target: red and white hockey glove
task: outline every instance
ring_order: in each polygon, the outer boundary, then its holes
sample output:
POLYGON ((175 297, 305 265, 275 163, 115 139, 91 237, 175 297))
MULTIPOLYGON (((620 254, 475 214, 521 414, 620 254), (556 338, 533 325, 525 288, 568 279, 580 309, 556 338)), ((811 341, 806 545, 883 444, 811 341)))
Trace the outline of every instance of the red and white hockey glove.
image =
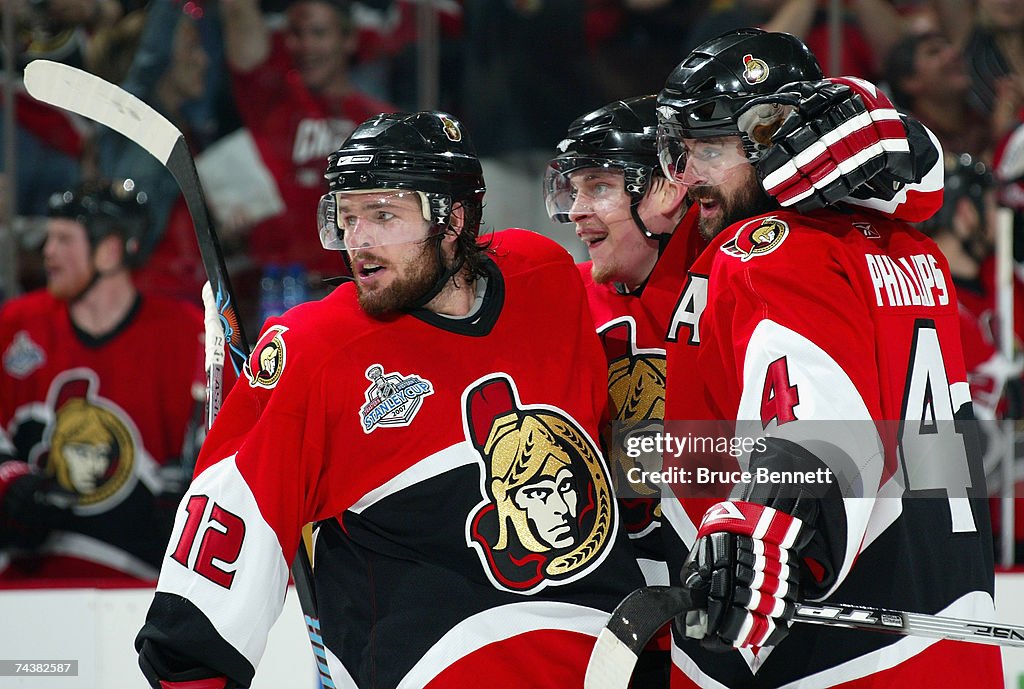
POLYGON ((915 163, 908 138, 907 128, 888 97, 869 82, 852 77, 838 77, 815 82, 795 82, 782 87, 777 94, 753 99, 738 119, 738 125, 765 151, 756 164, 763 188, 784 207, 792 206, 803 212, 841 201, 884 172, 886 185, 871 184, 872 190, 864 198, 880 195, 888 200, 906 183, 915 181, 915 163), (758 110, 770 104, 782 104, 796 108, 774 133, 763 128, 757 134, 758 110))
POLYGON ((810 529, 801 520, 773 508, 750 502, 728 501, 716 504, 706 512, 697 534, 697 539, 683 569, 682 580, 694 591, 703 591, 706 595, 706 607, 687 612, 683 625, 686 636, 701 640, 704 647, 724 651, 730 648, 774 646, 785 637, 794 614, 798 597, 801 547, 805 545, 810 529))

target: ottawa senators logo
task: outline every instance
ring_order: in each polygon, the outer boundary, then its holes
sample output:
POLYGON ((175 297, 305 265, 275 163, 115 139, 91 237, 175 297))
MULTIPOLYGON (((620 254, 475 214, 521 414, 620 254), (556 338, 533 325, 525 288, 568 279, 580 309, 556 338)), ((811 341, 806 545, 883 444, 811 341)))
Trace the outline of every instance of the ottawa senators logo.
POLYGON ((260 338, 243 368, 243 372, 251 387, 261 387, 267 389, 271 389, 275 387, 283 373, 287 359, 287 350, 283 335, 289 328, 279 325, 274 325, 267 329, 260 338))
POLYGON ((127 414, 116 404, 98 396, 99 381, 91 370, 76 369, 54 379, 49 396, 55 415, 54 422, 47 431, 48 452, 41 463, 48 475, 55 477, 60 486, 76 495, 78 507, 99 506, 108 507, 107 502, 116 496, 124 497, 135 484, 135 468, 140 450, 139 436, 127 414))
POLYGON ((464 393, 464 426, 467 437, 481 459, 481 492, 484 500, 470 513, 467 522, 467 543, 477 551, 487 577, 500 589, 531 595, 549 585, 561 585, 581 578, 603 561, 615 537, 617 518, 607 470, 594 442, 567 414, 553 407, 521 404, 511 380, 502 374, 477 382, 464 393))
POLYGON ((606 433, 605 446, 608 450, 609 462, 615 477, 613 485, 629 487, 625 493, 640 497, 621 497, 619 502, 622 510, 623 524, 631 537, 643 536, 659 525, 661 517, 661 505, 655 498, 660 494, 659 488, 631 481, 627 478, 631 469, 638 468, 646 472, 659 471, 663 468, 660 456, 630 457, 625 448, 625 442, 634 436, 660 431, 663 426, 665 399, 666 361, 664 349, 640 350, 636 344, 636 323, 630 316, 607 323, 598 331, 609 363, 608 381, 609 397, 613 421, 606 433))
POLYGON ((738 257, 743 261, 747 261, 756 256, 766 255, 777 249, 783 242, 789 234, 789 228, 787 223, 772 216, 748 221, 741 226, 734 238, 722 245, 721 250, 727 254, 738 257))
POLYGON ((743 56, 744 71, 742 75, 744 80, 751 85, 759 84, 767 79, 770 73, 770 69, 766 62, 758 58, 753 57, 751 53, 743 56))

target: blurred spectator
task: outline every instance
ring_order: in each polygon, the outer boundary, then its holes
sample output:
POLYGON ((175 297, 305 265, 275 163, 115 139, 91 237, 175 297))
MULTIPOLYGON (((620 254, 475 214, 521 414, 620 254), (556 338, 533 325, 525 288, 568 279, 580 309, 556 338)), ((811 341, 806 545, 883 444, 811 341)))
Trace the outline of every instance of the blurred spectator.
POLYGON ((44 251, 48 288, 4 303, 0 319, 0 585, 33 579, 112 577, 129 580, 154 580, 162 557, 178 498, 191 474, 191 462, 201 429, 203 390, 203 319, 198 308, 160 296, 138 294, 130 274, 139 258, 138 248, 149 224, 144 195, 128 180, 115 184, 97 183, 56 195, 52 203, 44 251))
MULTIPOLYGON (((366 0, 352 3, 354 24, 358 32, 358 44, 352 67, 353 84, 365 92, 393 103, 402 110, 413 111, 422 107, 419 79, 419 25, 423 3, 419 0, 366 0)), ((437 56, 438 84, 438 101, 430 107, 449 112, 461 111, 463 24, 462 3, 456 0, 428 0, 435 13, 438 32, 437 56)))
POLYGON ((984 113, 990 117, 994 138, 998 141, 1022 121, 1022 108, 1024 104, 1024 3, 1019 0, 979 0, 975 3, 968 3, 961 0, 931 0, 942 23, 943 30, 957 45, 962 45, 974 94, 980 103, 984 113))
POLYGON ((18 39, 18 66, 22 67, 32 60, 43 58, 60 62, 85 69, 89 41, 92 34, 111 25, 122 16, 125 7, 117 0, 47 0, 43 2, 36 0, 14 0, 14 13, 17 21, 16 32, 18 39))
POLYGON ((628 98, 637 93, 655 93, 663 86, 665 77, 685 54, 679 51, 679 37, 686 35, 694 20, 706 8, 707 0, 588 0, 584 28, 587 49, 602 101, 628 98))
MULTIPOLYGON (((188 4, 192 14, 185 13, 177 0, 152 0, 144 14, 144 24, 135 19, 142 11, 134 13, 124 20, 129 23, 107 42, 101 37, 96 41, 106 43, 106 49, 94 48, 95 65, 105 65, 107 78, 121 83, 122 88, 149 104, 183 132, 194 151, 203 146, 193 134, 195 128, 184 112, 185 105, 203 98, 207 91, 206 78, 209 60, 200 40, 197 6, 188 4), (109 67, 127 54, 133 58, 126 73, 119 74, 109 67), (137 31, 134 42, 130 31, 134 26, 137 31)), ((175 204, 183 204, 178 184, 167 169, 140 146, 111 130, 101 129, 97 144, 99 172, 106 177, 131 177, 147 194, 151 217, 150 232, 141 240, 140 255, 145 266, 136 275, 136 285, 145 292, 159 292, 199 302, 204 275, 192 227, 186 212, 168 231, 168 222, 175 204)))
POLYGON ((483 220, 494 228, 527 227, 551 236, 582 258, 580 244, 569 227, 553 223, 545 211, 540 185, 553 146, 562 139, 566 127, 582 112, 592 110, 604 104, 586 48, 586 3, 575 0, 465 0, 465 58, 462 112, 467 127, 473 131, 488 184, 488 200, 483 220))
MULTIPOLYGON (((733 0, 719 6, 714 4, 703 17, 697 21, 682 46, 682 55, 704 41, 731 30, 747 26, 759 26, 769 31, 784 31, 801 38, 819 59, 826 74, 830 74, 831 56, 828 20, 828 9, 831 3, 826 0, 733 0)), ((843 3, 842 46, 839 73, 831 76, 855 76, 877 81, 881 71, 883 58, 902 35, 904 24, 902 17, 889 0, 851 0, 843 3)))
MULTIPOLYGON (((253 226, 248 233, 248 252, 258 265, 299 263, 316 273, 334 275, 346 272, 343 264, 335 254, 323 251, 318 240, 315 223, 316 206, 327 187, 323 179, 323 161, 359 123, 377 113, 394 111, 392 106, 354 90, 349 77, 349 62, 357 47, 347 0, 297 0, 286 7, 284 32, 272 33, 255 0, 222 0, 225 39, 225 51, 232 76, 236 103, 243 123, 251 132, 263 162, 277 183, 286 211, 253 226)), ((243 207, 239 225, 247 225, 243 207)))
POLYGON ((896 105, 922 122, 938 137, 944 151, 969 153, 976 159, 991 161, 994 140, 986 117, 980 110, 980 104, 970 98, 970 80, 966 72, 961 51, 941 33, 931 32, 923 34, 910 34, 899 41, 886 58, 885 67, 885 80, 889 85, 896 105))
MULTIPOLYGON (((961 337, 975 415, 979 421, 984 448, 984 462, 990 495, 998 496, 1000 488, 1000 463, 1012 438, 1007 438, 1004 429, 995 423, 996 419, 1019 418, 1022 364, 1019 355, 1011 361, 1000 350, 1000 324, 997 303, 996 269, 993 248, 996 202, 992 176, 987 166, 968 154, 947 155, 944 206, 930 219, 918 227, 932 237, 948 260, 960 307, 961 337)), ((1018 348, 1024 333, 1024 282, 1014 277, 1014 327, 1018 348)), ((1024 510, 1017 510, 1016 532, 1019 540, 1024 538, 1024 510)), ((998 536, 999 513, 998 501, 992 500, 993 532, 998 536)))

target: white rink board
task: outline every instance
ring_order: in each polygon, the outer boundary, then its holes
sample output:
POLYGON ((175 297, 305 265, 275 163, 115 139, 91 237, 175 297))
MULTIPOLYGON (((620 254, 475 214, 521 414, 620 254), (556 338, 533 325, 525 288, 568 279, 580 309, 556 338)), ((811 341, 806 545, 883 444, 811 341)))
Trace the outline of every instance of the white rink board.
MULTIPOLYGON (((1024 572, 997 573, 996 580, 996 605, 997 617, 996 621, 1019 626, 1024 626, 1024 572)), ((1007 689, 1017 689, 1024 686, 1024 648, 1009 648, 1003 647, 1002 651, 1005 685, 1007 689)))
MULTIPOLYGON (((138 668, 133 640, 142 624, 152 596, 152 589, 40 589, 15 591, 0 591, 0 660, 79 660, 79 677, 0 677, 0 689, 145 689, 147 685, 138 668)), ((257 670, 252 689, 315 689, 319 686, 301 611, 293 588, 289 588, 283 612, 272 630, 265 654, 257 670)), ((1024 626, 1024 572, 999 574, 996 578, 997 621, 1024 626)), ((1007 689, 1024 688, 1024 648, 1003 648, 1003 657, 1007 689)))
MULTIPOLYGON (((143 622, 154 593, 151 589, 34 589, 0 591, 0 660, 79 660, 78 677, 0 677, 0 689, 147 689, 148 685, 139 669, 133 641, 143 622)), ((266 651, 256 673, 251 689, 317 689, 319 684, 301 610, 293 588, 289 587, 284 609, 271 632, 266 651)))

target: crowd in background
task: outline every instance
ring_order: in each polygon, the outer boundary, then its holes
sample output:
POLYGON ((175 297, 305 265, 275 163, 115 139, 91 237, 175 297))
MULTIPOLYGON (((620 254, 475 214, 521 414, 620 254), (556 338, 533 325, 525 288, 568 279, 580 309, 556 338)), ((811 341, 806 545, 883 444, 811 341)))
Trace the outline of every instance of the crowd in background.
MULTIPOLYGON (((488 192, 483 224, 493 228, 524 226, 555 237, 579 258, 584 253, 569 229, 552 223, 544 212, 540 180, 562 134, 574 118, 609 101, 659 91, 668 72, 698 43, 729 30, 752 23, 801 36, 821 59, 826 73, 862 77, 883 86, 897 105, 927 125, 943 145, 948 173, 946 211, 924 227, 950 257, 968 317, 964 327, 977 335, 973 381, 991 416, 1018 414, 1017 405, 998 392, 1020 378, 1013 361, 993 363, 997 348, 990 211, 998 204, 1024 210, 1024 187, 1013 183, 1024 172, 1024 3, 1019 0, 688 0, 434 0, 429 15, 416 0, 18 0, 4 14, 16 19, 16 75, 33 59, 44 58, 83 68, 119 85, 153 106, 183 132, 197 160, 249 331, 287 300, 265 301, 275 282, 288 277, 300 300, 326 293, 321 279, 346 272, 342 256, 322 250, 313 225, 326 157, 359 123, 379 111, 418 110, 424 106, 422 48, 417 39, 428 15, 436 24, 436 108, 456 114, 471 132, 484 161, 488 192), (842 5, 841 56, 830 55, 830 6, 842 5)), ((138 146, 89 122, 41 105, 15 84, 16 180, 3 175, 18 221, 4 220, 16 232, 18 289, 25 293, 46 283, 41 256, 42 224, 51 195, 92 177, 131 178, 148 194, 153 227, 139 247, 144 263, 134 276, 141 290, 171 294, 197 303, 205 278, 189 215, 173 178, 138 146)), ((1023 240, 1016 242, 1017 260, 1024 260, 1023 240)))

